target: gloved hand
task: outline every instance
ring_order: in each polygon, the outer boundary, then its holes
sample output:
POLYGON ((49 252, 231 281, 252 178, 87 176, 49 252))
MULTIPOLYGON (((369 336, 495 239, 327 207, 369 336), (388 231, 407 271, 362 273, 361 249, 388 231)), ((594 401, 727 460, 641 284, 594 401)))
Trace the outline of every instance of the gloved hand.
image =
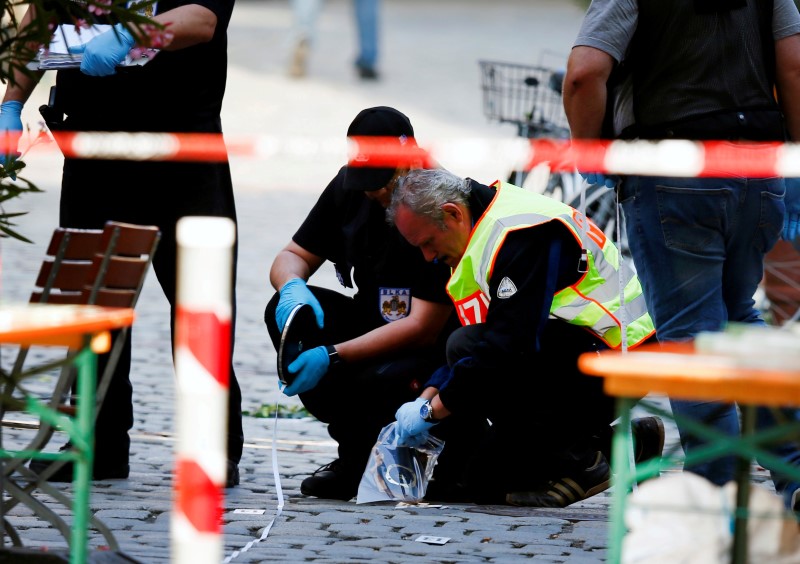
POLYGON ((610 189, 614 188, 619 182, 621 178, 617 175, 606 175, 599 173, 590 173, 578 172, 589 184, 604 186, 610 189))
MULTIPOLYGON (((16 101, 8 101, 0 104, 0 135, 4 135, 5 150, 0 150, 0 164, 5 167, 7 154, 11 156, 18 157, 19 153, 16 149, 23 130, 21 118, 21 113, 23 106, 22 102, 16 101)), ((10 171, 9 176, 16 181, 16 174, 10 171)))
POLYGON ((324 326, 324 314, 321 306, 319 302, 312 292, 308 289, 305 281, 300 278, 294 278, 290 280, 281 288, 279 301, 276 307, 276 318, 278 330, 282 332, 291 311, 299 304, 306 304, 311 306, 316 316, 317 323, 320 329, 324 326))
POLYGON ((73 54, 83 54, 80 70, 86 75, 95 76, 107 76, 115 74, 117 65, 123 62, 135 43, 133 36, 122 24, 116 24, 113 28, 95 37, 86 43, 76 46, 69 47, 69 52, 73 54))
POLYGON ((784 200, 785 206, 785 214, 783 235, 783 239, 790 242, 797 248, 800 246, 800 178, 785 178, 786 192, 784 200))
POLYGON ((282 391, 286 396, 293 396, 310 390, 315 387, 326 373, 329 367, 330 361, 326 346, 320 346, 301 353, 288 367, 288 371, 292 374, 296 374, 295 380, 282 391))
POLYGON ((414 447, 422 445, 428 439, 429 431, 436 423, 423 420, 419 413, 426 400, 420 397, 412 402, 408 402, 399 407, 395 415, 397 421, 396 432, 398 446, 407 446, 414 447))

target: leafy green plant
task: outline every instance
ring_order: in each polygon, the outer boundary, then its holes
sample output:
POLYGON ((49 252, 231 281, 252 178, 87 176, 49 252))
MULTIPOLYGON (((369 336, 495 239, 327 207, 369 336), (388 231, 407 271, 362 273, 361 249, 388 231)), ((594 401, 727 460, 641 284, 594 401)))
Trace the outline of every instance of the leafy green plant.
POLYGON ((303 405, 295 405, 289 406, 282 404, 262 404, 260 407, 252 411, 243 411, 242 415, 257 418, 274 418, 277 412, 279 418, 297 419, 313 417, 303 405))

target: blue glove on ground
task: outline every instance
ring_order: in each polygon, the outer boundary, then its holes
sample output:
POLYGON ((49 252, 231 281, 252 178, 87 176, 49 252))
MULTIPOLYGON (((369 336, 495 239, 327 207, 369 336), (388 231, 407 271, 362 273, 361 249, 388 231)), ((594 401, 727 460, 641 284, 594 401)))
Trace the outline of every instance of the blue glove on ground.
POLYGON ((330 361, 326 346, 320 346, 304 352, 288 366, 289 373, 296 374, 295 380, 282 391, 286 396, 293 396, 310 390, 315 387, 326 373, 329 367, 330 361))
POLYGON ((70 47, 69 52, 73 54, 83 54, 80 70, 86 75, 95 76, 108 76, 116 73, 116 67, 123 62, 135 43, 133 36, 122 24, 116 24, 112 29, 101 34, 84 44, 70 47))
POLYGON ((611 175, 607 176, 599 173, 590 173, 578 172, 589 184, 596 185, 600 185, 610 189, 615 187, 620 182, 620 177, 616 175, 611 175))
POLYGON ((307 304, 311 306, 316 316, 317 323, 320 329, 324 324, 324 314, 321 306, 319 302, 312 292, 308 289, 305 281, 300 278, 295 278, 290 280, 281 288, 279 301, 276 307, 276 319, 279 331, 283 331, 285 325, 289 315, 296 306, 300 304, 307 304))
MULTIPOLYGON (((7 101, 0 104, 0 135, 7 136, 4 140, 6 150, 0 150, 0 165, 5 166, 6 160, 6 154, 18 157, 19 153, 16 149, 23 130, 21 115, 23 104, 18 101, 7 101)), ((14 180, 16 180, 16 174, 12 172, 8 175, 14 180)))
POLYGON ((418 398, 412 402, 408 402, 399 407, 395 415, 397 421, 396 432, 398 446, 407 446, 414 447, 422 445, 428 438, 430 429, 435 423, 423 420, 420 414, 420 409, 426 400, 423 398, 418 398))
POLYGON ((783 239, 790 242, 797 248, 800 243, 800 203, 800 178, 785 178, 786 192, 784 200, 785 206, 785 214, 783 235, 783 239))

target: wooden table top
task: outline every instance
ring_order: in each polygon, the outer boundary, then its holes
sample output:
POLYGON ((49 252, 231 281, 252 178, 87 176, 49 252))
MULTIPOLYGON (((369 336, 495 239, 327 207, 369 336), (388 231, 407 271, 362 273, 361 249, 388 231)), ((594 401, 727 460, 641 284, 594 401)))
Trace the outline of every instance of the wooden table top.
POLYGON ((692 343, 669 343, 662 345, 645 345, 625 353, 610 350, 597 353, 585 353, 579 357, 579 369, 586 374, 603 377, 605 392, 612 396, 638 398, 652 392, 669 395, 674 398, 700 400, 711 400, 773 406, 800 406, 800 365, 786 368, 774 368, 775 364, 765 357, 760 367, 758 359, 744 359, 731 355, 698 352, 692 343))
POLYGON ((23 345, 38 345, 80 347, 84 342, 86 336, 91 336, 132 325, 135 316, 133 308, 114 308, 86 305, 23 304, 0 305, 0 343, 11 343, 23 345))

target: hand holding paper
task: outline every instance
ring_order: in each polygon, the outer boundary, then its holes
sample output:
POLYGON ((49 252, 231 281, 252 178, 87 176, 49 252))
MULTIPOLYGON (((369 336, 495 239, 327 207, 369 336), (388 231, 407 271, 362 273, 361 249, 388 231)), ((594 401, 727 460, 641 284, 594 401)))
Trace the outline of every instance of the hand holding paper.
POLYGON ((116 67, 125 61, 128 54, 136 42, 131 33, 120 24, 116 24, 113 28, 83 44, 69 47, 69 52, 73 54, 83 54, 80 68, 83 73, 92 76, 108 76, 116 73, 116 67))

